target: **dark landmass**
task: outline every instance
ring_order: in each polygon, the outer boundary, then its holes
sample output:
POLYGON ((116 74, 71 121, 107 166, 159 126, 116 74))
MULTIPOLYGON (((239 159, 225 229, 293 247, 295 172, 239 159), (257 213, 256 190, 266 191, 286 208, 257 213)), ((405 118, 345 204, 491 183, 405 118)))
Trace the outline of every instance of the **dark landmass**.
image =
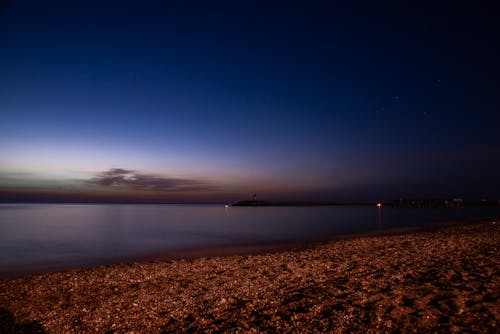
POLYGON ((465 201, 461 199, 399 199, 394 201, 374 202, 367 202, 355 201, 351 202, 331 201, 282 201, 252 200, 239 201, 231 205, 234 206, 311 206, 374 206, 380 203, 379 205, 406 208, 432 208, 474 206, 500 206, 500 201, 496 200, 465 201))
MULTIPOLYGON (((220 204, 229 203, 220 199, 214 200, 208 198, 204 200, 189 198, 174 198, 172 199, 157 195, 123 194, 76 193, 68 192, 53 192, 39 191, 35 192, 25 191, 19 191, 0 189, 0 203, 28 203, 55 204, 59 203, 68 204, 220 204)), ((464 200, 460 198, 434 199, 421 198, 416 199, 403 199, 372 201, 358 201, 354 200, 338 201, 332 201, 302 200, 298 201, 270 200, 245 200, 234 203, 233 206, 346 206, 376 206, 379 202, 384 206, 421 208, 444 207, 481 206, 500 206, 500 200, 496 199, 464 200)))
POLYGON ((434 230, 375 237, 364 237, 319 243, 305 249, 294 249, 250 256, 230 256, 169 261, 135 262, 26 277, 10 280, 0 280, 0 333, 61 333, 66 332, 97 333, 262 332, 300 333, 304 332, 393 333, 419 332, 424 333, 497 333, 500 317, 500 258, 497 253, 500 242, 500 223, 489 220, 477 223, 449 225, 434 230))
POLYGON ((249 200, 245 201, 239 201, 231 205, 234 206, 337 206, 341 205, 345 206, 360 205, 376 205, 376 202, 345 202, 323 201, 264 201, 258 201, 249 200))

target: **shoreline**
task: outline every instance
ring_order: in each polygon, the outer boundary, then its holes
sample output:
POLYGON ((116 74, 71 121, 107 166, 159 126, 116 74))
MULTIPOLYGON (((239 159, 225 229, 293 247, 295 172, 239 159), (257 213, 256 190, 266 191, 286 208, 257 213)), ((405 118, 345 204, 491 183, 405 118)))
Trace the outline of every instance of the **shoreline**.
POLYGON ((417 231, 394 233, 390 235, 366 236, 326 241, 301 249, 295 248, 253 255, 233 255, 162 261, 132 262, 30 276, 9 280, 0 280, 0 327, 0 331, 61 332, 152 332, 260 332, 264 331, 287 332, 395 332, 495 332, 499 326, 500 308, 500 259, 497 252, 500 239, 500 221, 490 219, 462 224, 450 224, 417 231))
POLYGON ((52 264, 48 266, 20 266, 10 270, 0 271, 0 280, 8 280, 30 276, 77 270, 91 269, 95 267, 120 265, 125 263, 138 262, 189 260, 200 258, 210 258, 224 256, 243 256, 264 254, 290 250, 303 250, 333 241, 369 237, 386 236, 431 231, 451 226, 473 224, 488 220, 495 220, 500 221, 500 217, 488 217, 486 218, 473 218, 457 220, 451 220, 430 222, 424 226, 390 227, 377 228, 368 230, 361 230, 338 234, 333 234, 322 237, 299 239, 241 243, 235 243, 179 248, 162 250, 129 256, 125 256, 109 259, 91 261, 77 260, 70 263, 52 264))
POLYGON ((346 233, 328 235, 323 237, 289 240, 256 242, 250 243, 214 245, 175 249, 153 252, 139 256, 127 258, 124 262, 172 261, 175 260, 191 260, 199 258, 206 258, 234 256, 246 256, 267 254, 271 254, 284 251, 297 251, 304 250, 329 243, 341 240, 349 240, 362 238, 392 236, 417 233, 422 232, 430 232, 449 227, 456 226, 461 226, 481 223, 487 221, 500 221, 500 217, 491 217, 487 218, 474 218, 458 220, 438 221, 429 223, 425 226, 389 227, 375 229, 354 231, 346 233))

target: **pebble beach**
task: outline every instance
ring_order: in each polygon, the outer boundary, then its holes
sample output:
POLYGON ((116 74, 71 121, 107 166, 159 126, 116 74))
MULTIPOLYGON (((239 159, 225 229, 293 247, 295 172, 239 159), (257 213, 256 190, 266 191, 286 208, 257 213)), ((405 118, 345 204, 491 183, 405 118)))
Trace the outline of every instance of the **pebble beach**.
POLYGON ((235 255, 161 261, 141 261, 0 280, 0 333, 142 333, 215 332, 244 333, 276 332, 295 333, 313 332, 324 333, 364 332, 373 333, 402 332, 457 332, 497 333, 500 319, 500 222, 492 219, 474 223, 454 224, 418 231, 394 233, 389 235, 356 237, 317 243, 304 247, 251 255, 235 255))

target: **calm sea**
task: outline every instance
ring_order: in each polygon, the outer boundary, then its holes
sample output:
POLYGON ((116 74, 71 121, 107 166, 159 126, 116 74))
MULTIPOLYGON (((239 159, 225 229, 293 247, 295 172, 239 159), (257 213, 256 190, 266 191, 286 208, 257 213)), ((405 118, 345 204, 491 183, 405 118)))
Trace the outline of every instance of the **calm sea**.
POLYGON ((133 257, 137 257, 156 252, 208 246, 316 239, 352 232, 393 227, 421 226, 433 222, 467 218, 500 217, 500 207, 469 207, 457 209, 416 209, 384 207, 380 209, 365 206, 297 207, 232 207, 226 208, 222 205, 149 205, 69 204, 0 204, 0 275, 21 270, 35 270, 107 263, 133 257))

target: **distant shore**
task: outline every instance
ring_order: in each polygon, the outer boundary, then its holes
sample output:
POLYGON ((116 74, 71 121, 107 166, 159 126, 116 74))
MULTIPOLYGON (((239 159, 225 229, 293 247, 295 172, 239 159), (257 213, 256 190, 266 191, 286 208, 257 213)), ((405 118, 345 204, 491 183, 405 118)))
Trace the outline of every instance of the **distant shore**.
POLYGON ((417 331, 422 332, 494 332, 498 329, 500 308, 498 287, 500 283, 500 259, 497 254, 500 241, 500 222, 491 220, 473 223, 448 225, 438 228, 380 236, 369 236, 318 243, 304 247, 261 254, 146 262, 134 262, 25 277, 11 280, 0 280, 0 332, 145 332, 158 333, 162 332, 265 331, 290 332, 316 331, 365 332, 417 331))
POLYGON ((409 208, 427 208, 450 207, 477 206, 500 206, 500 200, 464 201, 461 199, 398 199, 400 200, 378 202, 348 201, 287 201, 265 200, 244 200, 233 203, 232 206, 249 206, 256 207, 279 206, 377 206, 387 206, 409 208))
MULTIPOLYGON (((379 203, 385 206, 410 207, 437 207, 446 205, 446 202, 453 202, 453 199, 400 199, 391 201, 382 201, 378 202, 374 201, 295 201, 273 200, 243 200, 232 203, 231 206, 359 206, 373 206, 379 203)), ((0 193, 0 204, 80 204, 84 205, 101 204, 132 205, 222 205, 230 203, 221 201, 213 202, 195 202, 185 201, 181 202, 165 201, 161 199, 153 200, 139 200, 135 198, 115 200, 103 198, 88 198, 82 199, 69 196, 43 199, 35 198, 14 197, 12 198, 4 196, 0 193)), ((500 200, 465 200, 460 202, 460 206, 500 206, 500 200)))
POLYGON ((348 202, 326 201, 268 201, 246 200, 244 201, 239 201, 231 205, 234 206, 341 206, 372 205, 376 205, 376 202, 348 202))

